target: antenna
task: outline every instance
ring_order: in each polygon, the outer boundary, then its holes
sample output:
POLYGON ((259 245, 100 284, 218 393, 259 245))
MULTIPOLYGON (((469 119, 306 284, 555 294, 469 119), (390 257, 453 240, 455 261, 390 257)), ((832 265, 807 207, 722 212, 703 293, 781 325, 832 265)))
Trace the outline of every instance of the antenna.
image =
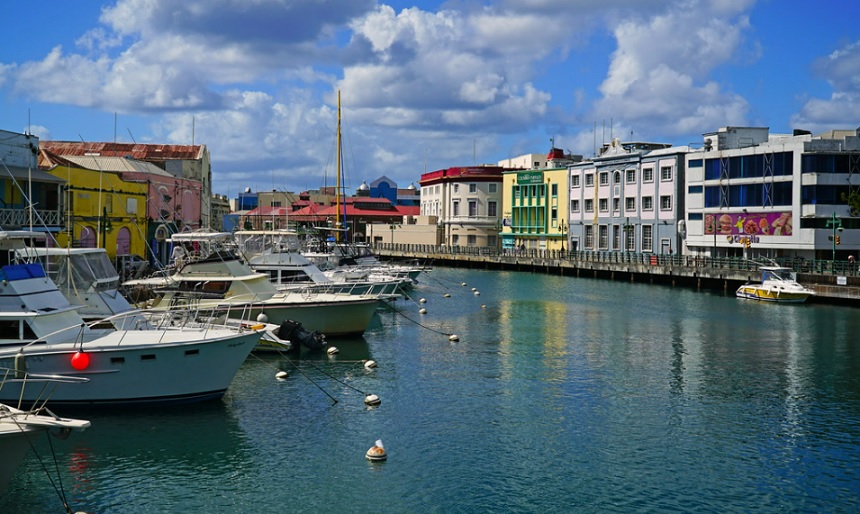
POLYGON ((129 134, 134 144, 135 143, 136 145, 136 140, 134 138, 130 129, 131 128, 127 128, 129 134))

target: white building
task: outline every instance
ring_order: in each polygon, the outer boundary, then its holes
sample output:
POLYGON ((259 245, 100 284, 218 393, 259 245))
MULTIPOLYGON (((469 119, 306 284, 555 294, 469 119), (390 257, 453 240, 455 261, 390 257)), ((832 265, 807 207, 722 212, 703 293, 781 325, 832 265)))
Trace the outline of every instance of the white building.
POLYGON ((857 251, 860 240, 860 222, 850 214, 845 196, 860 189, 860 131, 833 131, 815 136, 799 130, 792 135, 771 135, 766 127, 723 127, 716 132, 705 134, 703 149, 687 154, 686 175, 687 206, 686 245, 688 253, 700 255, 739 256, 750 258, 775 258, 842 259, 857 251))

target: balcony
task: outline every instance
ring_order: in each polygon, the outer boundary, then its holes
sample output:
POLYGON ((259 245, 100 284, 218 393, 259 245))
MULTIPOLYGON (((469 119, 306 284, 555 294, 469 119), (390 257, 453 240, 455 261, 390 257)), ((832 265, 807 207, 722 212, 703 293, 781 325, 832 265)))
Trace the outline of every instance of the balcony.
MULTIPOLYGON (((0 209, 0 226, 9 229, 17 227, 29 227, 30 223, 30 212, 26 209, 0 209)), ((40 226, 57 227, 63 225, 63 216, 61 212, 57 210, 41 210, 37 209, 34 211, 33 226, 40 226)))

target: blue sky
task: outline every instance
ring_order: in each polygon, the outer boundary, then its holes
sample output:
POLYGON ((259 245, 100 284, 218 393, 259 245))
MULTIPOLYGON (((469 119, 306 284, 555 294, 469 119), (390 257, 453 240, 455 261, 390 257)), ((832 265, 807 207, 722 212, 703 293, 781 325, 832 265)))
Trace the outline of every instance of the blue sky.
POLYGON ((341 90, 344 143, 344 182, 349 190, 384 175, 405 187, 427 170, 487 163, 528 153, 547 153, 552 137, 557 146, 588 157, 609 136, 681 145, 701 143, 701 135, 727 125, 769 126, 772 133, 787 133, 796 128, 817 131, 860 128, 860 4, 854 2, 782 0, 465 0, 454 1, 296 0, 122 0, 102 2, 35 1, 14 3, 0 36, 0 129, 23 132, 28 129, 43 139, 208 145, 213 161, 213 191, 234 196, 240 189, 301 191, 335 183, 336 90, 341 90))

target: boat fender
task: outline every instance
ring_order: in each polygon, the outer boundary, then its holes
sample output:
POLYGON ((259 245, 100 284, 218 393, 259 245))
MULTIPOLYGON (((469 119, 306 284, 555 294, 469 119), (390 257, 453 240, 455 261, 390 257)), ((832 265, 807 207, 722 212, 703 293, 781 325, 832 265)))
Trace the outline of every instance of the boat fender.
POLYGON ((25 377, 27 370, 26 360, 22 350, 19 350, 16 354, 14 358, 15 377, 20 379, 25 377))

